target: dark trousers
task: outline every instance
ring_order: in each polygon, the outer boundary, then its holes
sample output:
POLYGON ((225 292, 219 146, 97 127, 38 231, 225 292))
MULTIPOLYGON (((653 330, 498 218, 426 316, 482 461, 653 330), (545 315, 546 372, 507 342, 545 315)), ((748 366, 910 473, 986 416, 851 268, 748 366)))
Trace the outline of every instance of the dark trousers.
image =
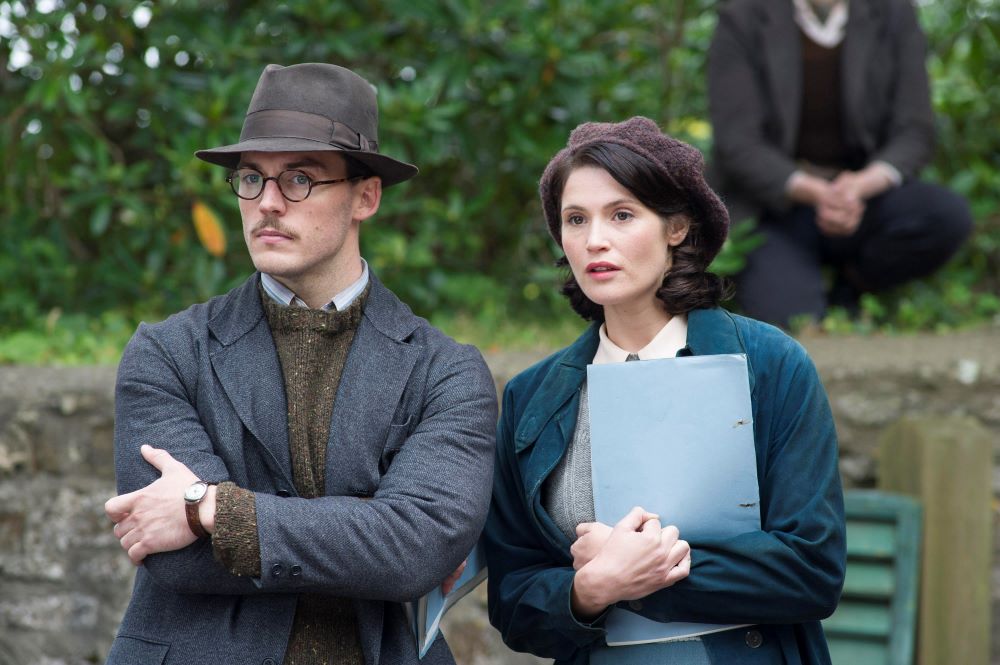
POLYGON ((834 269, 833 294, 876 292, 928 275, 940 267, 957 251, 972 229, 972 217, 966 201, 952 192, 937 185, 915 181, 908 181, 869 200, 857 231, 848 238, 830 238, 821 234, 815 222, 815 208, 798 205, 781 214, 766 212, 759 221, 758 228, 765 241, 751 253, 744 271, 737 278, 737 303, 748 316, 785 327, 792 318, 803 315, 819 320, 825 314, 831 293, 825 284, 822 266, 829 265, 834 269))

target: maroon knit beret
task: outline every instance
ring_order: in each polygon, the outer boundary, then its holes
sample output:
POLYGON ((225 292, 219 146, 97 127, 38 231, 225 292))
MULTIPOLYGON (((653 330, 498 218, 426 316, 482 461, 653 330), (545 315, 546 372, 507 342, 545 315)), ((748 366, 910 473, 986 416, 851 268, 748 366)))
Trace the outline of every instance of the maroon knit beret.
POLYGON ((550 234, 561 247, 561 219, 559 201, 562 193, 553 191, 553 181, 560 166, 584 148, 600 143, 621 145, 651 162, 661 177, 686 196, 701 227, 704 249, 709 257, 714 257, 721 248, 728 232, 729 218, 726 207, 704 179, 704 161, 701 152, 692 146, 662 133, 656 123, 648 118, 637 116, 619 123, 604 123, 590 122, 579 125, 571 133, 566 147, 558 152, 548 164, 540 180, 539 189, 544 213, 550 234))

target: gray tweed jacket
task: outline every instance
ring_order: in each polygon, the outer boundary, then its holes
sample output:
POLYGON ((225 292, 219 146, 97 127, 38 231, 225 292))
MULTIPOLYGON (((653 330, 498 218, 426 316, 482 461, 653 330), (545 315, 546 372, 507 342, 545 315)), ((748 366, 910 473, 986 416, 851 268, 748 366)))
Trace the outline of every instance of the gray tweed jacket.
MULTIPOLYGON (((326 496, 310 500, 296 497, 289 456, 285 395, 279 360, 261 304, 256 273, 239 288, 152 325, 141 325, 127 347, 119 367, 116 394, 115 461, 119 493, 131 492, 156 480, 159 472, 142 460, 138 447, 145 442, 167 450, 205 480, 228 480, 255 492, 263 575, 257 579, 235 577, 213 559, 210 542, 201 540, 182 550, 149 556, 137 572, 133 595, 107 660, 108 664, 211 663, 276 665, 282 663, 299 592, 325 593, 354 599, 366 665, 419 662, 401 604, 432 589, 461 562, 475 541, 486 518, 491 484, 497 397, 491 376, 478 350, 456 343, 415 315, 374 277, 364 314, 347 359, 334 407, 326 465, 326 496)), ((434 665, 455 662, 442 638, 420 663, 434 665)))

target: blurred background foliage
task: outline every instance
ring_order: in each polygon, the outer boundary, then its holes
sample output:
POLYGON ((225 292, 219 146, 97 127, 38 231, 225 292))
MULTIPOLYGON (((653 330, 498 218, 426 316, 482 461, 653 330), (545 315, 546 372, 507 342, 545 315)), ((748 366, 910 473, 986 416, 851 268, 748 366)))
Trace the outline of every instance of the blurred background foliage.
MULTIPOLYGON (((111 361, 138 319, 153 320, 239 284, 252 268, 243 246, 238 209, 221 170, 193 158, 195 149, 235 142, 255 80, 266 63, 333 62, 355 69, 377 87, 381 112, 380 145, 386 153, 420 165, 420 176, 387 192, 381 211, 362 234, 364 255, 385 282, 419 313, 484 346, 549 343, 537 330, 553 330, 552 344, 564 343, 577 323, 557 292, 556 248, 545 233, 536 193, 538 175, 575 125, 586 120, 618 120, 640 113, 657 119, 665 129, 707 151, 712 139, 706 111, 704 62, 718 2, 710 0, 539 0, 512 2, 465 0, 360 0, 353 2, 206 2, 194 0, 75 2, 0 2, 0 156, 3 161, 3 211, 0 215, 0 361, 111 361)), ((827 330, 910 330, 971 325, 994 320, 1000 311, 1000 129, 996 109, 1000 107, 1000 6, 991 0, 939 0, 921 3, 941 139, 936 162, 927 175, 969 197, 977 217, 976 234, 960 256, 933 279, 865 302, 860 322, 834 316, 826 321, 827 330)), ((754 240, 749 228, 737 229, 715 267, 731 275, 754 240)))

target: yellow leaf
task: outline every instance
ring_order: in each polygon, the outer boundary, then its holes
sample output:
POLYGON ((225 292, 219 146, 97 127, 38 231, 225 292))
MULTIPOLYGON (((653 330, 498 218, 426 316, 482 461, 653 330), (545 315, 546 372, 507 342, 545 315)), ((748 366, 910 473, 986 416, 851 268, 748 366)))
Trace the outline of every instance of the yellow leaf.
POLYGON ((193 223, 199 240, 204 248, 213 256, 220 257, 224 255, 226 250, 226 242, 224 230, 217 215, 208 206, 197 200, 192 207, 192 213, 193 223))

